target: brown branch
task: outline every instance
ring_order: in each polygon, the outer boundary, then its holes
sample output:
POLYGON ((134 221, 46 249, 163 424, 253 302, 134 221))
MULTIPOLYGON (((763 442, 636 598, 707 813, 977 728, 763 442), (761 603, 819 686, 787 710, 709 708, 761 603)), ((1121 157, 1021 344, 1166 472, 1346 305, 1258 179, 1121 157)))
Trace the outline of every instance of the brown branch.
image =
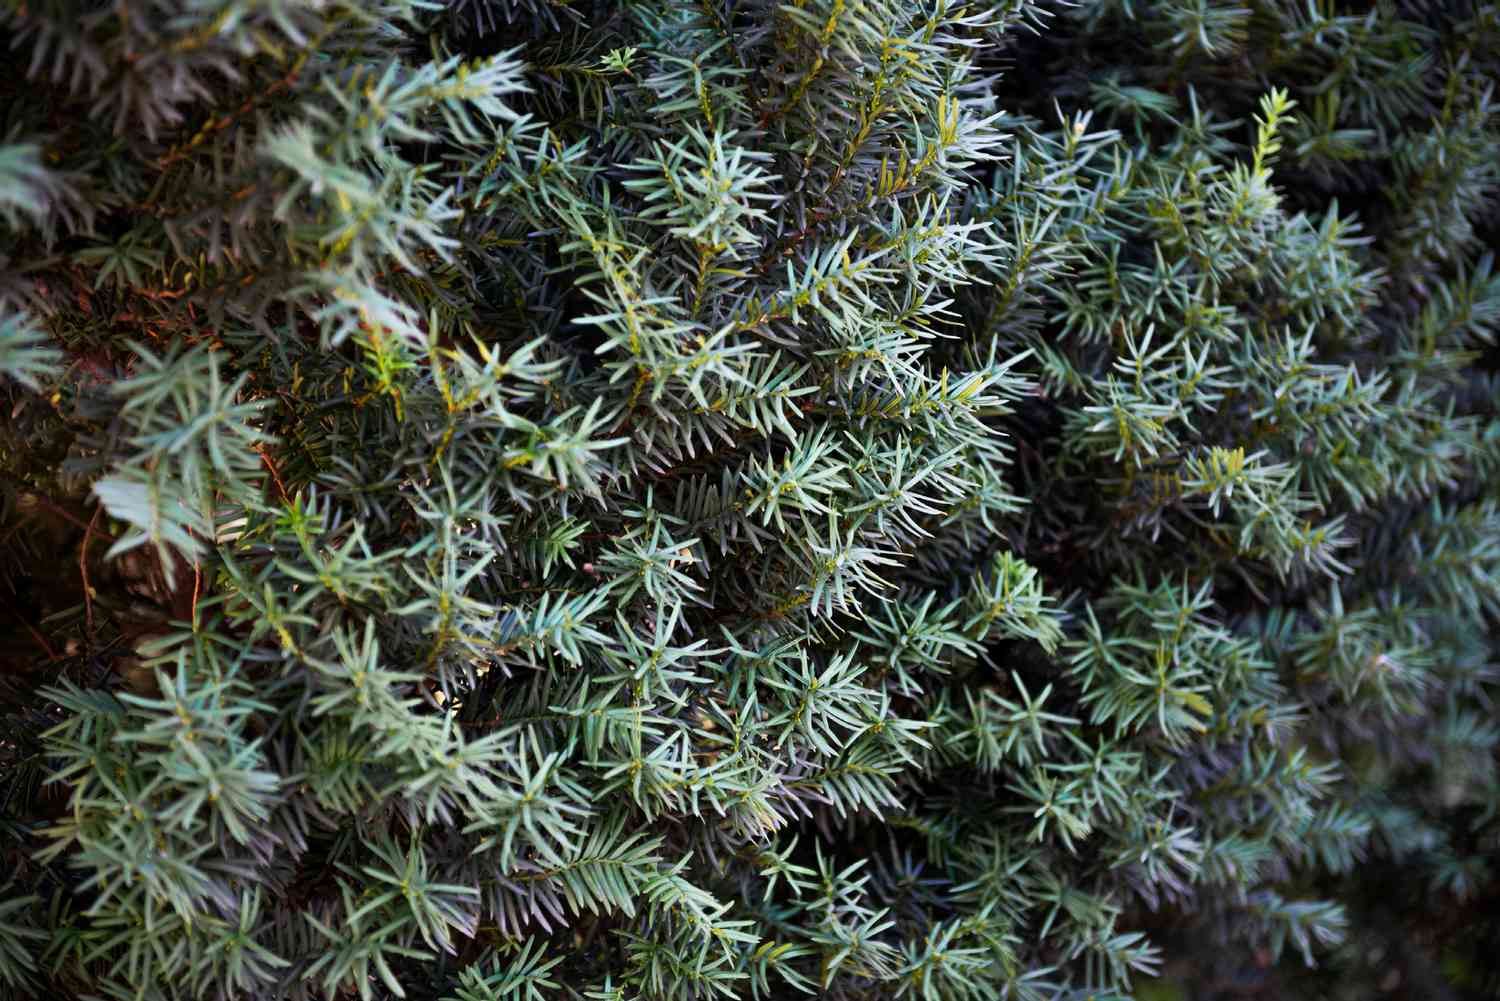
POLYGON ((96 505, 94 514, 85 530, 85 534, 79 551, 79 567, 82 581, 86 618, 86 636, 91 642, 94 628, 91 589, 88 572, 87 557, 89 546, 103 507, 96 505))
MULTIPOLYGON (((306 61, 306 55, 296 61, 290 71, 265 89, 246 99, 239 107, 219 116, 211 114, 203 125, 191 138, 175 147, 158 159, 157 168, 163 170, 189 155, 197 147, 201 145, 213 134, 224 130, 234 124, 259 105, 292 86, 297 80, 306 61)), ((308 51, 317 51, 309 47, 308 51)))
POLYGON ((281 479, 277 468, 272 458, 263 448, 257 448, 257 451, 271 475, 273 481, 280 496, 280 502, 289 507, 292 506, 292 500, 281 479))
MULTIPOLYGON (((34 499, 38 504, 87 533, 90 529, 89 525, 53 501, 45 495, 38 492, 31 492, 28 496, 34 499)), ((111 545, 115 544, 118 540, 108 532, 96 531, 96 535, 111 545)))
POLYGON ((55 662, 60 659, 59 655, 55 652, 47 642, 44 636, 23 617, 6 603, 5 609, 20 622, 37 644, 46 654, 49 662, 55 662))
POLYGON ((198 605, 200 596, 201 580, 201 568, 199 559, 195 556, 193 562, 194 582, 190 608, 190 621, 194 630, 198 629, 198 605))

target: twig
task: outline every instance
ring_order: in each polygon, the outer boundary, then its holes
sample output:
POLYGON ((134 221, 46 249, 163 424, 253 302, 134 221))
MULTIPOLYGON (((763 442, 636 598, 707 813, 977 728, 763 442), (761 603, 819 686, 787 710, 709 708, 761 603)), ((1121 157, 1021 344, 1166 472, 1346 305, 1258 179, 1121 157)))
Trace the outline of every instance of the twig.
POLYGON ((200 592, 201 576, 200 562, 196 554, 193 561, 194 581, 192 600, 190 609, 192 626, 195 631, 198 627, 198 604, 200 592))
POLYGON ((59 655, 55 652, 47 642, 44 636, 16 611, 7 604, 5 609, 22 624, 34 640, 43 650, 46 654, 49 662, 55 662, 60 659, 59 655))
MULTIPOLYGON (((39 504, 80 529, 88 530, 89 525, 58 505, 49 498, 40 493, 32 492, 29 496, 35 499, 39 504)), ((118 541, 115 537, 108 533, 98 530, 95 534, 108 543, 113 544, 118 541)))
POLYGON ((96 506, 94 514, 86 528, 79 555, 79 566, 83 587, 86 621, 86 637, 92 642, 94 626, 92 607, 91 587, 89 579, 87 563, 87 555, 89 546, 102 510, 102 506, 96 506))
POLYGON ((280 501, 287 506, 292 506, 292 501, 280 477, 277 467, 268 453, 262 448, 257 448, 257 451, 271 475, 273 481, 280 496, 280 501))

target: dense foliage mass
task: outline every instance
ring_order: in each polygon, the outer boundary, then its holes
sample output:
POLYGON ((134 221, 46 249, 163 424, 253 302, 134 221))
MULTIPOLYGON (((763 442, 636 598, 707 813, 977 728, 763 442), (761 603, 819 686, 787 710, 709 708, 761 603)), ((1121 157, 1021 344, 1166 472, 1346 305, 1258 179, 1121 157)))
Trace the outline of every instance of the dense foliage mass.
POLYGON ((1500 275, 1493 262, 1500 167, 1500 4, 1314 0, 1034 3, 943 0, 450 0, 5 0, 0 28, 0 389, 0 995, 19 998, 693 1001, 713 998, 1040 999, 1479 997, 1499 989, 1500 833, 1493 627, 1500 613, 1500 275))

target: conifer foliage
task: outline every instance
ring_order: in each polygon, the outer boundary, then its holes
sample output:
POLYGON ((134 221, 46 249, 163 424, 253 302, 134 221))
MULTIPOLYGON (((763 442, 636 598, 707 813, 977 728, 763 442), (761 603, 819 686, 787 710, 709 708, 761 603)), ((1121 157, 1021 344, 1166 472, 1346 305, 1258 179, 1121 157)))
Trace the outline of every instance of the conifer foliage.
POLYGON ((892 999, 963 1001, 1123 998, 1164 969, 1201 997, 1476 997, 1494 988, 1500 808, 1493 629, 1500 612, 1500 272, 1495 271, 1500 8, 1493 4, 1122 2, 408 0, 5 0, 0 32, 15 71, 0 75, 0 733, 0 996, 146 1001, 892 999))

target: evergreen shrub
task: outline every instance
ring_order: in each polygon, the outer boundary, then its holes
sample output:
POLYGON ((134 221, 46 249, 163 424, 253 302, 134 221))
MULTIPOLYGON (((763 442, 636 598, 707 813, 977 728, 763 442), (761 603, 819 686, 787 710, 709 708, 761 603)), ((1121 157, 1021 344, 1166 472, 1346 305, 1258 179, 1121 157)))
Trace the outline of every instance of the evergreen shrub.
POLYGON ((1494 626, 1500 613, 1500 272, 1496 272, 1500 5, 1490 2, 1283 0, 788 0, 5 0, 0 19, 0 841, 0 997, 152 1001, 880 999, 1479 998, 1500 990, 1500 796, 1494 626))

